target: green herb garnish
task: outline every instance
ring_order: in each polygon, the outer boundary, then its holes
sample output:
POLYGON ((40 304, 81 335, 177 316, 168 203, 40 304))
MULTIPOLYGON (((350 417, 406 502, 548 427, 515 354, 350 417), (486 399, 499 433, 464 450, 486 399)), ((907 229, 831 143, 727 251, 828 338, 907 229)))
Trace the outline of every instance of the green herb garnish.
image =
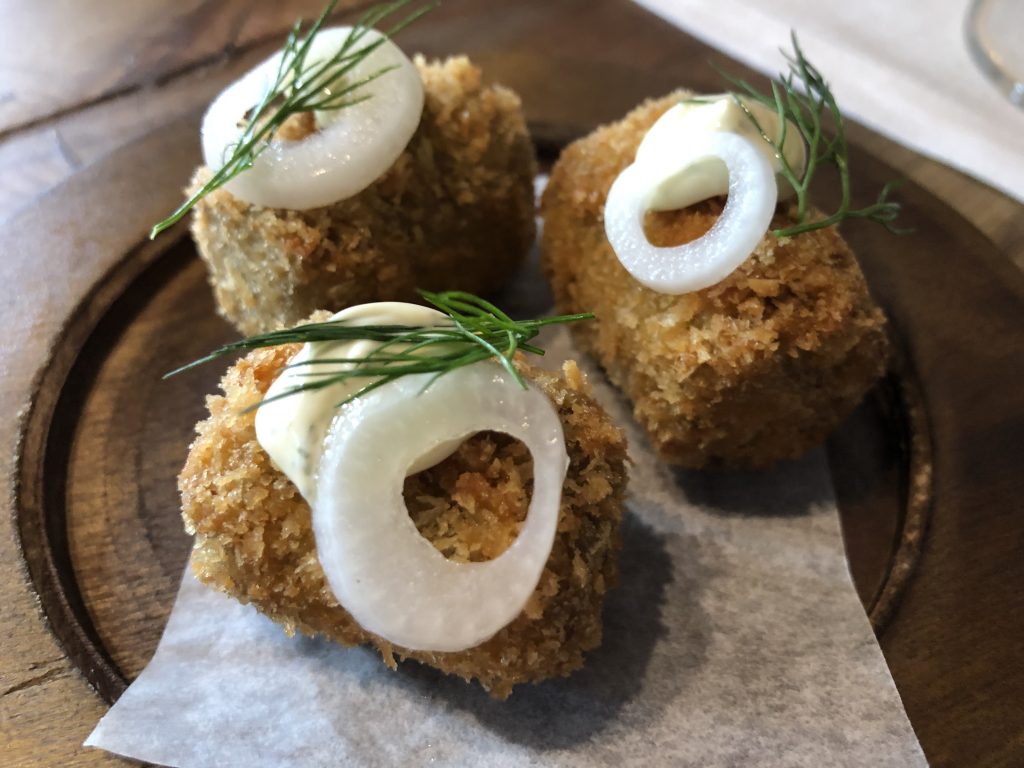
POLYGON ((305 391, 321 389, 355 378, 374 378, 339 406, 403 376, 418 374, 432 374, 424 389, 441 376, 459 368, 493 358, 502 364, 524 389, 527 384, 512 363, 517 350, 543 356, 544 350, 530 343, 545 326, 593 319, 591 312, 529 320, 514 320, 490 302, 466 292, 454 291, 436 293, 421 291, 422 298, 448 316, 450 323, 432 326, 384 325, 350 325, 343 321, 311 323, 258 335, 225 345, 206 356, 166 374, 167 378, 226 355, 254 349, 299 343, 363 340, 377 341, 382 344, 363 358, 320 358, 297 364, 310 367, 309 381, 255 406, 305 391), (351 366, 341 370, 317 371, 311 368, 322 364, 351 366))
POLYGON ((304 36, 302 19, 297 21, 288 35, 274 81, 254 108, 244 116, 245 123, 241 133, 221 167, 204 186, 191 195, 178 209, 151 229, 151 239, 180 220, 200 199, 250 168, 258 157, 270 144, 276 132, 290 116, 307 112, 345 109, 368 99, 373 95, 362 91, 366 86, 395 67, 384 67, 359 80, 349 83, 344 80, 351 71, 390 38, 433 8, 429 4, 415 9, 382 33, 383 37, 362 46, 358 45, 368 32, 409 4, 413 0, 397 0, 376 5, 359 18, 339 49, 330 59, 312 64, 306 60, 313 41, 339 0, 331 0, 304 36))
POLYGON ((850 175, 847 156, 848 150, 842 115, 827 82, 818 70, 805 57, 794 32, 791 36, 794 53, 782 52, 788 63, 788 72, 780 73, 778 81, 771 81, 771 95, 763 94, 747 81, 719 70, 738 90, 732 95, 762 136, 775 150, 781 164, 781 174, 795 190, 797 207, 797 224, 772 231, 776 237, 789 237, 805 232, 830 226, 849 218, 863 218, 881 224, 891 231, 899 233, 906 232, 892 225, 900 211, 900 204, 888 198, 898 182, 893 181, 884 185, 873 204, 857 210, 851 207, 850 175), (838 172, 841 189, 841 200, 838 208, 826 218, 808 221, 810 183, 822 165, 833 165, 838 172), (802 174, 790 165, 782 151, 790 123, 796 126, 806 146, 807 162, 802 174), (773 140, 763 129, 751 111, 743 102, 745 98, 773 109, 779 117, 781 127, 778 141, 773 140), (825 135, 823 124, 826 114, 832 117, 834 134, 830 137, 825 135))

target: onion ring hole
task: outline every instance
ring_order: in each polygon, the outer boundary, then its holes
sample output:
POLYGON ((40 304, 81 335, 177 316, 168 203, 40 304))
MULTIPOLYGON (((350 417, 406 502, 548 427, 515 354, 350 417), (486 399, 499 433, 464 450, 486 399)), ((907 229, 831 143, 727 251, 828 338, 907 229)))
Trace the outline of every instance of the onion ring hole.
POLYGON ((526 444, 502 432, 484 431, 468 437, 452 455, 436 465, 406 478, 402 492, 409 515, 420 534, 447 559, 456 562, 482 562, 496 559, 514 542, 527 515, 533 489, 533 460, 526 444))
POLYGON ((727 200, 727 196, 718 196, 684 208, 665 211, 649 211, 645 213, 643 226, 645 235, 652 245, 661 248, 669 248, 695 241, 707 233, 721 214, 727 200))

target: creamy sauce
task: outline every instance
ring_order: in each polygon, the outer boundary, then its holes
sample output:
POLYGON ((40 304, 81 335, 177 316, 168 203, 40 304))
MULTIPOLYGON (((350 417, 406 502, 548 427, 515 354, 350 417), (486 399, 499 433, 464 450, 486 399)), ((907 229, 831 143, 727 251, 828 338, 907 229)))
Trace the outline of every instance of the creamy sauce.
MULTIPOLYGON (((731 95, 723 95, 706 100, 682 102, 665 112, 648 131, 637 150, 635 164, 643 169, 651 196, 647 209, 654 211, 677 210, 709 198, 729 193, 729 177, 724 163, 719 158, 688 159, 685 163, 673 162, 677 147, 685 146, 696 138, 714 132, 735 133, 747 139, 764 154, 778 175, 782 165, 774 147, 765 140, 744 110, 731 95)), ((745 105, 756 119, 761 128, 774 142, 778 143, 782 127, 776 112, 761 104, 744 101, 745 105)), ((805 161, 805 147, 798 129, 789 122, 784 149, 785 158, 791 167, 802 172, 805 161)), ((793 192, 788 182, 778 177, 780 198, 793 192)))
MULTIPOLYGON (((363 30, 359 48, 380 45, 345 72, 345 82, 339 88, 363 82, 383 72, 387 72, 349 94, 356 102, 342 109, 315 112, 317 130, 295 141, 271 141, 248 168, 225 183, 224 188, 237 198, 258 206, 304 211, 353 197, 382 176, 406 149, 420 122, 424 101, 424 84, 416 66, 393 42, 376 30, 363 30)), ((211 104, 202 121, 202 144, 205 163, 213 170, 220 169, 235 150, 241 133, 240 119, 264 98, 268 89, 275 84, 284 53, 279 51, 226 88, 211 104)), ((350 27, 321 29, 314 37, 304 59, 307 74, 336 55, 353 31, 350 27)))
MULTIPOLYGON (((276 465, 295 485, 306 500, 312 503, 316 497, 316 476, 328 429, 337 412, 339 404, 373 381, 373 377, 354 377, 329 387, 297 393, 262 405, 256 412, 255 422, 257 439, 276 465)), ((447 316, 431 308, 400 302, 382 302, 355 306, 336 314, 331 318, 353 325, 386 325, 437 326, 451 324, 447 316)), ((369 340, 307 343, 292 359, 291 365, 315 360, 364 358, 380 346, 380 342, 369 340)), ((308 373, 353 369, 355 365, 348 363, 320 363, 286 368, 267 391, 265 399, 270 399, 309 381, 308 373)), ((420 458, 405 473, 411 475, 438 463, 454 452, 463 439, 443 443, 420 458)))

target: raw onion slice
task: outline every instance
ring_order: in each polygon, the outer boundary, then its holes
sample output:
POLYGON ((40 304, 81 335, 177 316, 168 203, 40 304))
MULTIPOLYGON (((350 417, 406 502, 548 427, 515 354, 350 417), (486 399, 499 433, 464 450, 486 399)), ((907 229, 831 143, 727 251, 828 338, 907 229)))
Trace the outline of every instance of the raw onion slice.
POLYGON ((322 460, 312 518, 319 560, 336 599, 364 629, 402 647, 413 650, 458 651, 483 643, 519 615, 536 586, 552 549, 557 524, 562 487, 569 463, 560 421, 551 401, 532 384, 525 390, 499 365, 487 362, 456 369, 433 382, 425 391, 428 375, 405 376, 342 406, 330 428, 322 460), (402 494, 407 468, 441 443, 485 430, 500 431, 522 440, 533 456, 534 486, 528 513, 516 541, 496 559, 479 563, 458 563, 448 560, 419 534, 407 511, 402 494))
POLYGON ((775 174, 767 158, 746 138, 728 132, 710 132, 704 140, 692 142, 680 147, 673 156, 634 162, 617 177, 608 193, 605 209, 605 231, 612 248, 627 271, 644 286, 661 293, 678 294, 700 290, 723 280, 751 254, 769 227, 777 200, 775 174), (728 170, 729 184, 728 198, 722 214, 707 233, 694 241, 672 247, 656 247, 649 242, 644 231, 644 215, 650 208, 657 182, 665 179, 664 165, 671 163, 681 175, 690 167, 710 157, 720 158, 728 170))
MULTIPOLYGON (((316 113, 319 130, 300 141, 272 141, 251 166, 224 186, 241 200, 261 206, 302 210, 330 204, 357 194, 386 172, 405 148, 419 124, 424 98, 422 81, 416 67, 395 44, 387 40, 347 73, 347 82, 357 82, 387 67, 395 68, 358 90, 353 96, 370 95, 365 101, 342 109, 316 113)), ((212 102, 202 122, 202 143, 205 163, 215 171, 224 164, 241 132, 239 124, 273 84, 283 54, 279 51, 228 87, 212 102)), ((306 69, 331 57, 339 50, 352 30, 348 26, 321 30, 313 40, 306 62, 306 69)), ((385 36, 374 30, 367 30, 357 44, 356 51, 385 36)))

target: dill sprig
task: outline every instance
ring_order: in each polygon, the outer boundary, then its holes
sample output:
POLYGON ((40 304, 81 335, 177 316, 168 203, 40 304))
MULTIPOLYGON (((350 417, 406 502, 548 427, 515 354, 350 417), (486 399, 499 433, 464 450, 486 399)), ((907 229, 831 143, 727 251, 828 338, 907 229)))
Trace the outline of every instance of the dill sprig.
POLYGON ((433 8, 432 3, 415 9, 383 32, 383 36, 360 47, 361 42, 367 33, 409 4, 413 0, 395 0, 374 6, 360 17, 337 52, 327 60, 310 65, 307 59, 312 43, 339 0, 331 0, 303 36, 303 20, 296 21, 287 38, 273 83, 263 94, 258 104, 244 116, 244 127, 220 169, 169 216, 152 227, 150 234, 151 239, 180 220, 200 199, 252 167, 257 157, 269 146, 276 132, 289 117, 304 112, 338 110, 353 106, 371 98, 372 94, 363 91, 364 87, 395 68, 383 67, 358 80, 346 82, 347 75, 386 41, 433 8))
POLYGON ((842 115, 828 84, 818 69, 807 60, 793 31, 791 35, 793 54, 781 50, 788 64, 788 72, 780 73, 779 80, 771 82, 771 95, 763 94, 745 80, 719 70, 739 91, 731 94, 764 139, 775 149, 781 165, 781 174, 791 185, 796 192, 797 224, 772 231, 776 237, 788 237, 812 230, 824 228, 850 218, 862 218, 881 224, 891 231, 899 233, 906 232, 892 225, 900 211, 900 204, 889 198, 898 182, 892 181, 884 185, 873 204, 859 209, 852 208, 848 149, 842 115), (808 221, 810 185, 818 169, 825 165, 833 165, 838 173, 842 197, 837 210, 823 218, 808 221), (802 173, 788 162, 782 150, 790 123, 796 126, 806 147, 806 165, 802 173), (776 111, 781 127, 777 141, 772 139, 761 126, 752 112, 744 103, 744 98, 764 105, 776 111), (831 116, 834 134, 827 137, 823 125, 826 115, 831 116))
POLYGON ((452 291, 437 293, 421 291, 423 298, 447 316, 448 320, 442 324, 430 326, 390 325, 353 325, 337 320, 307 324, 254 336, 225 345, 206 356, 166 374, 167 378, 223 356, 255 349, 298 343, 367 340, 380 342, 380 346, 362 358, 324 357, 293 364, 287 367, 308 367, 307 381, 253 407, 305 391, 322 389, 356 378, 371 380, 339 406, 403 376, 431 373, 424 390, 441 376, 459 368, 489 359, 496 359, 524 389, 527 385, 513 363, 517 351, 543 355, 544 349, 530 343, 545 326, 593 319, 591 312, 527 320, 515 320, 490 302, 466 292, 452 291), (319 365, 332 366, 327 372, 314 370, 319 365))

